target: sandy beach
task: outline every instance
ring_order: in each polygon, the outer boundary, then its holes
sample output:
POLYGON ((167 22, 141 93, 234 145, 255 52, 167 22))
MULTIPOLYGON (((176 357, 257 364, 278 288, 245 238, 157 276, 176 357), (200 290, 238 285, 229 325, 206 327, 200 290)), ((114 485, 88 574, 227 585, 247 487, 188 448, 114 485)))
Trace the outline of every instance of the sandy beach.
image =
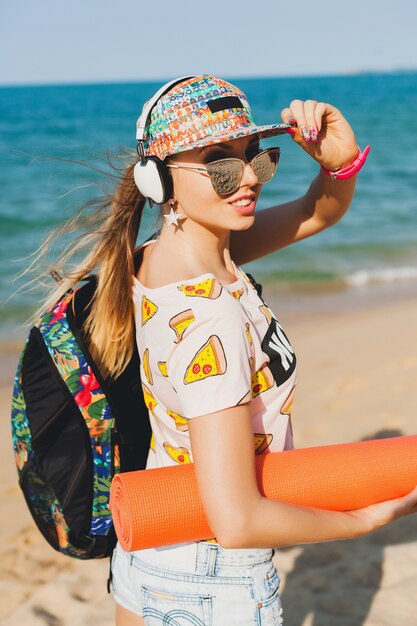
MULTIPOLYGON (((305 299, 305 305, 294 313, 289 305, 280 306, 280 296, 272 289, 263 288, 265 299, 278 316, 287 333, 298 356, 299 374, 293 420, 296 447, 353 441, 377 437, 416 434, 417 384, 417 296, 410 290, 400 295, 393 290, 372 299, 353 293, 344 297, 355 306, 326 306, 319 295, 305 299)), ((416 626, 417 619, 417 518, 410 516, 374 534, 358 540, 306 546, 277 550, 275 560, 282 579, 281 592, 286 626, 416 626)), ((1 373, 0 401, 1 405, 0 440, 3 461, 1 465, 0 530, 0 623, 6 626, 109 626, 115 623, 113 602, 106 590, 108 561, 77 562, 53 551, 34 526, 19 488, 12 453, 9 419, 11 387, 17 356, 16 345, 3 345, 0 357, 1 373)))

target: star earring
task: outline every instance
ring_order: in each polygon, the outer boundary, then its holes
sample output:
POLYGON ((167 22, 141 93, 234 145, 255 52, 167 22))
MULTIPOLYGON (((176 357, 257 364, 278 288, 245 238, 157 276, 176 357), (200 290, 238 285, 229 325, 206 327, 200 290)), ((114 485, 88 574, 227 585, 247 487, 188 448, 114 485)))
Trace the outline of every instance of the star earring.
POLYGON ((178 220, 185 218, 185 215, 181 213, 176 213, 174 209, 175 200, 173 198, 169 200, 170 209, 170 213, 164 215, 164 219, 165 217, 168 225, 173 225, 177 227, 179 226, 178 220))

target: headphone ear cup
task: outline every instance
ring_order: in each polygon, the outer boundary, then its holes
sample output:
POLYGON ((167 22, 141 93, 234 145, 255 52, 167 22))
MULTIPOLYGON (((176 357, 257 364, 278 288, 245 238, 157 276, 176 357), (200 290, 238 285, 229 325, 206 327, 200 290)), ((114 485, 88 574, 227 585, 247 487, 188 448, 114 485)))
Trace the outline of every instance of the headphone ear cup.
POLYGON ((170 175, 168 169, 160 159, 153 156, 151 156, 137 162, 133 173, 136 186, 144 197, 150 199, 157 204, 163 204, 168 200, 172 192, 172 180, 170 175))

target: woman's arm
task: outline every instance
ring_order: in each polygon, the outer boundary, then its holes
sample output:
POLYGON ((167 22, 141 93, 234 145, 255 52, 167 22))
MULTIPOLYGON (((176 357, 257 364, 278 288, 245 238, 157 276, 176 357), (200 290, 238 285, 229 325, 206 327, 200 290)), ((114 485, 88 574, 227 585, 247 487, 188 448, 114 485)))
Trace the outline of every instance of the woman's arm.
POLYGON ((253 225, 250 229, 243 231, 232 231, 230 239, 231 256, 238 265, 250 262, 296 242, 316 234, 339 221, 349 208, 354 192, 357 175, 345 181, 334 181, 321 171, 312 182, 306 194, 300 198, 290 202, 268 208, 258 212, 253 225))
POLYGON ((335 512, 294 505, 265 498, 260 494, 256 478, 252 423, 248 403, 218 412, 189 419, 189 426, 193 458, 200 495, 209 525, 219 543, 225 548, 272 547, 352 538, 361 536, 406 514, 415 511, 417 500, 417 489, 407 496, 352 512, 335 512))
MULTIPOLYGON (((355 188, 356 176, 344 181, 334 181, 327 175, 320 171, 305 195, 293 201, 272 207, 259 212, 252 227, 246 231, 231 232, 230 245, 232 256, 238 264, 249 262, 317 233, 337 222, 349 208, 355 188)), ((297 123, 290 132, 294 141, 317 162, 332 171, 342 168, 351 163, 357 157, 358 149, 354 134, 350 126, 339 110, 331 105, 310 100, 306 101, 295 100, 280 113, 284 122, 297 123)))

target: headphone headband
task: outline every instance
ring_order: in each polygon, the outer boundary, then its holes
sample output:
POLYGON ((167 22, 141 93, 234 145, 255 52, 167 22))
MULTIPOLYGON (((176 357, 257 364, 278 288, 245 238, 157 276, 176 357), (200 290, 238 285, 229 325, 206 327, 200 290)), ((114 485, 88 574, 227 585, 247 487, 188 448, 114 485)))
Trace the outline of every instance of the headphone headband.
POLYGON ((167 167, 166 169, 156 156, 146 157, 144 149, 145 133, 145 129, 152 110, 159 99, 175 85, 188 79, 195 78, 195 76, 185 76, 170 81, 161 87, 144 105, 140 116, 136 125, 137 151, 140 159, 136 164, 134 168, 134 178, 136 185, 143 196, 154 202, 161 204, 165 203, 168 199, 172 190, 172 181, 167 167))
POLYGON ((160 97, 170 90, 170 88, 183 81, 191 78, 195 78, 195 76, 184 76, 170 81, 164 85, 155 93, 153 97, 148 100, 144 105, 140 116, 137 121, 136 126, 136 138, 139 143, 144 140, 145 129, 148 119, 153 107, 157 102, 160 97))

